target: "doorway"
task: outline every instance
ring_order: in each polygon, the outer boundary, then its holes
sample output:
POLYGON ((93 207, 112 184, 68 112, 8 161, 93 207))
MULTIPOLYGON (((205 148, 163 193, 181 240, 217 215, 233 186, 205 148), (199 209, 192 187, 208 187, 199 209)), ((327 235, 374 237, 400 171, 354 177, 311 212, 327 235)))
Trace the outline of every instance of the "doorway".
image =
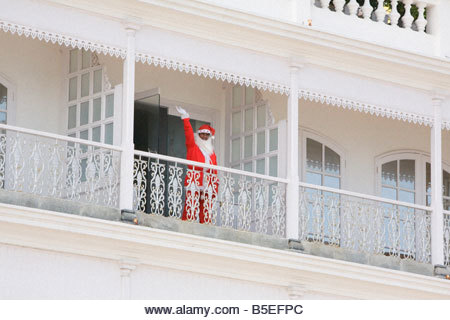
MULTIPOLYGON (((183 122, 179 116, 169 114, 169 107, 160 105, 160 94, 155 94, 135 100, 134 107, 134 136, 133 140, 136 150, 186 159, 186 149, 183 122)), ((158 163, 165 165, 164 176, 164 206, 163 215, 168 216, 168 196, 170 173, 165 160, 158 163)), ((150 183, 147 183, 145 213, 151 213, 152 208, 150 196, 150 183)), ((201 125, 211 123, 195 119, 189 119, 192 127, 195 133, 201 125)), ((181 164, 177 166, 183 168, 182 182, 184 180, 187 167, 181 164)), ((147 177, 151 177, 151 167, 149 163, 147 167, 147 177)), ((154 162, 156 160, 151 158, 150 162, 154 162)), ((184 193, 183 195, 183 204, 184 202, 184 193)), ((173 165, 172 161, 169 165, 173 165)))

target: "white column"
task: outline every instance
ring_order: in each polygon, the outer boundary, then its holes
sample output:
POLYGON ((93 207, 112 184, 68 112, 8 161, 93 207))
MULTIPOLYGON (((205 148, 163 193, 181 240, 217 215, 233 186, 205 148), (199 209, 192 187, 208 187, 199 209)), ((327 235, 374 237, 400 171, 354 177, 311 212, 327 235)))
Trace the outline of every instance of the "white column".
POLYGON ((431 131, 431 175, 432 197, 431 235, 432 241, 431 247, 432 257, 432 264, 434 265, 438 264, 443 265, 444 261, 443 234, 443 201, 442 196, 443 192, 442 187, 443 180, 442 169, 442 138, 441 134, 442 120, 442 104, 443 98, 439 96, 434 96, 432 99, 434 118, 434 122, 431 131))
POLYGON ((123 260, 120 263, 121 288, 121 299, 125 299, 126 300, 131 299, 131 284, 130 277, 131 273, 136 267, 136 262, 133 261, 123 260))
POLYGON ((127 40, 127 55, 123 65, 123 87, 122 120, 122 131, 121 146, 123 149, 121 160, 120 183, 120 209, 131 210, 133 209, 133 173, 134 151, 133 135, 134 125, 134 105, 135 83, 135 34, 138 27, 130 26, 126 26, 127 40))
POLYGON ((290 87, 291 89, 288 101, 287 134, 287 178, 289 181, 287 186, 286 203, 286 238, 298 239, 299 233, 299 187, 298 150, 298 86, 300 65, 295 64, 291 64, 290 71, 290 87))

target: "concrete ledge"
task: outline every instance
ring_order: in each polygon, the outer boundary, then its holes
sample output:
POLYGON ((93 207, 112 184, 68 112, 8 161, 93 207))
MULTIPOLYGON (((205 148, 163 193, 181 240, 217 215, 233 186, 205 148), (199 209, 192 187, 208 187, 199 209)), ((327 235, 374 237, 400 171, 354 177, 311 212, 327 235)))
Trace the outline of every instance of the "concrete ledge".
POLYGON ((157 215, 137 212, 138 224, 144 226, 165 230, 206 237, 236 242, 270 248, 284 250, 288 249, 288 239, 281 239, 273 236, 225 228, 213 226, 214 225, 201 224, 194 222, 179 220, 157 215))
POLYGON ((396 270, 408 272, 430 276, 434 276, 434 269, 431 264, 421 263, 396 257, 380 255, 369 254, 347 249, 306 241, 302 241, 305 253, 317 256, 346 261, 369 265, 396 270))
POLYGON ((27 207, 71 214, 113 221, 120 221, 121 217, 121 213, 118 209, 97 205, 87 204, 75 201, 37 195, 21 192, 11 191, 0 189, 0 202, 2 203, 27 207))

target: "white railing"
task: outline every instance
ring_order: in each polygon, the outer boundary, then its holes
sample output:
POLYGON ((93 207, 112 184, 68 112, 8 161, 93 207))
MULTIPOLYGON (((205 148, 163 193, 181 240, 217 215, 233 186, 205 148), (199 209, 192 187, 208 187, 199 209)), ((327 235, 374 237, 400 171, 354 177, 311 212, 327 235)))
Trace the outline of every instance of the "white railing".
POLYGON ((380 0, 375 1, 363 0, 351 0, 347 2, 346 0, 319 0, 320 8, 325 10, 360 18, 376 22, 390 25, 394 27, 401 27, 410 30, 421 32, 426 32, 427 18, 426 12, 432 5, 434 1, 428 1, 406 0, 401 1, 395 0, 384 1, 380 0))
POLYGON ((69 137, 0 124, 0 187, 7 190, 34 194, 114 207, 118 207, 119 191, 120 159, 121 149, 112 146, 69 137))
POLYGON ((444 265, 450 266, 450 211, 448 211, 444 210, 444 260, 444 265))
POLYGON ((285 195, 287 180, 217 166, 207 165, 196 162, 145 152, 135 151, 134 170, 134 208, 139 211, 179 219, 247 231, 284 237, 285 233, 286 214, 285 195))
POLYGON ((415 260, 419 262, 431 263, 431 208, 429 207, 402 202, 341 190, 313 185, 300 182, 300 206, 299 210, 300 240, 318 242, 370 254, 377 254, 415 260))

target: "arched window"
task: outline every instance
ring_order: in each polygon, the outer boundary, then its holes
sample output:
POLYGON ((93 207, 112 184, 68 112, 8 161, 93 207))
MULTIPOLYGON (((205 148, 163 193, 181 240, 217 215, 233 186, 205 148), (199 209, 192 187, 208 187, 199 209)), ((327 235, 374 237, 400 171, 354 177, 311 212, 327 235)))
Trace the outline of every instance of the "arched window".
MULTIPOLYGON (((402 152, 400 153, 392 153, 388 155, 382 156, 377 159, 378 185, 378 194, 388 199, 431 206, 431 169, 430 158, 427 154, 418 152, 402 152)), ((443 162, 443 201, 445 210, 450 210, 450 168, 443 162)))
MULTIPOLYGON (((339 189, 342 187, 343 168, 343 151, 337 146, 324 138, 302 130, 303 140, 303 180, 307 183, 339 189)), ((319 241, 328 244, 339 245, 341 237, 339 227, 341 219, 341 211, 332 205, 339 196, 338 194, 307 188, 305 194, 307 215, 303 216, 306 235, 306 239, 312 241, 319 241)))
POLYGON ((303 170, 304 181, 307 183, 330 187, 339 189, 342 188, 343 164, 343 154, 342 150, 330 141, 308 132, 303 132, 304 138, 303 142, 304 146, 303 151, 303 164, 304 172, 303 170))

